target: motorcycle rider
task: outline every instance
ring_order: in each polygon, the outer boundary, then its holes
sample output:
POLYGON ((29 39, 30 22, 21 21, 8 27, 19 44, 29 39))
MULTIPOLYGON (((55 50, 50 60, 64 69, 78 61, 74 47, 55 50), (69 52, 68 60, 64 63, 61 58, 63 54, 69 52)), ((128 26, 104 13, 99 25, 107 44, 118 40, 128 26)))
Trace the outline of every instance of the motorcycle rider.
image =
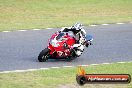
POLYGON ((76 40, 76 44, 73 45, 74 48, 72 49, 74 49, 77 56, 80 56, 84 50, 84 46, 88 47, 87 46, 89 45, 84 44, 86 41, 86 31, 82 28, 82 24, 78 23, 76 23, 76 24, 70 27, 63 28, 59 31, 62 32, 66 32, 71 33, 71 31, 73 35, 74 34, 76 40))
POLYGON ((78 44, 80 43, 80 44, 84 42, 84 41, 81 40, 85 40, 86 35, 86 31, 82 28, 82 24, 78 23, 76 23, 76 24, 70 27, 66 27, 61 29, 60 32, 69 32, 70 33, 72 31, 78 44))

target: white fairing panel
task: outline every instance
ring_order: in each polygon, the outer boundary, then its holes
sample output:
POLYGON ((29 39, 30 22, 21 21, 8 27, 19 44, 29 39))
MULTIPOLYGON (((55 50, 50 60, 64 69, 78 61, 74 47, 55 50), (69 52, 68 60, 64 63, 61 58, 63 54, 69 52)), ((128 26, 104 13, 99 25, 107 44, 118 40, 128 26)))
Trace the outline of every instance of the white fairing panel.
POLYGON ((74 44, 73 47, 80 47, 82 45, 80 44, 74 44))
POLYGON ((76 52, 77 56, 79 56, 83 53, 80 51, 78 51, 76 52))
POLYGON ((73 47, 77 47, 78 51, 77 49, 76 53, 79 57, 80 56, 84 50, 84 45, 78 44, 74 44, 73 47))
POLYGON ((84 51, 84 45, 82 45, 78 48, 82 51, 84 51))

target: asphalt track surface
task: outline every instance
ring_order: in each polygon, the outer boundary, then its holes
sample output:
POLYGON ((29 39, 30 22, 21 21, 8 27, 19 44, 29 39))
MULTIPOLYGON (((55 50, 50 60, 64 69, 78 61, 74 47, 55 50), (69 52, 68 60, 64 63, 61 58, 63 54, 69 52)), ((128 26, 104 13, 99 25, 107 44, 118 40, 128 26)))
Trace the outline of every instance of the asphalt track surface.
POLYGON ((58 30, 60 30, 60 28, 50 29, 39 30, 37 31, 33 30, 23 31, 24 32, 17 31, 5 33, 4 32, 0 32, 0 71, 22 70, 31 69, 47 68, 50 67, 67 66, 86 65, 93 64, 108 63, 124 61, 132 61, 132 25, 131 23, 127 23, 125 24, 117 24, 103 25, 99 25, 94 27, 86 26, 84 28, 88 34, 92 35, 94 38, 93 45, 86 48, 85 49, 84 53, 79 57, 77 59, 73 60, 70 62, 68 62, 64 60, 49 60, 46 62, 38 62, 37 58, 40 51, 46 47, 48 43, 48 40, 52 34, 58 30))

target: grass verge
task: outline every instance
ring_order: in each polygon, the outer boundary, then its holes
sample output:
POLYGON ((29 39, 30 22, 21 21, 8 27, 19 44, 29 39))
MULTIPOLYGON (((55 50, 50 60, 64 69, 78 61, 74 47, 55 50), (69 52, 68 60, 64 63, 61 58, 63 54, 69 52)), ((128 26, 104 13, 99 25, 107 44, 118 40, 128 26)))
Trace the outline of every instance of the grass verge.
MULTIPOLYGON (((42 70, 30 72, 14 73, 9 73, 3 74, 5 73, 0 74, 0 88, 60 88, 81 88, 76 82, 75 78, 77 73, 77 68, 65 68, 57 69, 53 68, 53 69, 46 70, 42 70)), ((96 74, 94 73, 101 74, 108 74, 106 73, 113 74, 121 74, 125 73, 126 74, 130 74, 132 77, 132 72, 131 68, 132 66, 132 62, 130 63, 118 63, 106 65, 102 65, 92 66, 84 67, 87 73, 92 74, 96 74)), ((98 88, 103 88, 101 87, 110 88, 131 88, 132 86, 132 82, 129 84, 87 84, 82 87, 84 88, 88 88, 86 87, 95 88, 98 86, 98 88)))
POLYGON ((76 22, 81 22, 81 23, 86 25, 91 24, 112 23, 119 22, 125 22, 132 21, 132 0, 0 0, 0 31, 8 30, 10 31, 24 29, 44 28, 51 27, 57 27, 68 26, 72 25, 76 22))

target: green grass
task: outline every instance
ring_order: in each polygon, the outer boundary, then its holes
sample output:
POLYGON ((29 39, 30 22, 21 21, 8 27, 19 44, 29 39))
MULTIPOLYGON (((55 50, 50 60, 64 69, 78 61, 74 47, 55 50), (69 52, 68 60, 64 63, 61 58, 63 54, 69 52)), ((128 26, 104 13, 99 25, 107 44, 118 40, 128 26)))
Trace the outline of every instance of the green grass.
POLYGON ((0 0, 0 31, 7 30, 14 31, 12 30, 27 29, 40 28, 55 27, 68 26, 72 25, 76 22, 81 22, 81 23, 86 25, 93 24, 110 23, 121 22, 127 22, 132 21, 132 0, 0 0))
MULTIPOLYGON (((76 82, 76 80, 77 68, 62 68, 60 69, 56 69, 42 70, 30 72, 16 73, 1 73, 0 76, 0 88, 54 88, 63 87, 65 86, 67 88, 75 88, 79 86, 76 82)), ((108 74, 106 73, 113 74, 121 74, 125 73, 126 74, 130 74, 132 77, 132 72, 131 67, 132 69, 132 63, 124 63, 120 64, 116 63, 115 64, 103 65, 92 66, 84 67, 82 67, 86 70, 87 74, 96 74, 94 73, 101 74, 108 74)), ((97 88, 98 85, 98 88, 128 88, 132 88, 132 82, 129 84, 87 84, 82 87, 85 88, 97 88)))

